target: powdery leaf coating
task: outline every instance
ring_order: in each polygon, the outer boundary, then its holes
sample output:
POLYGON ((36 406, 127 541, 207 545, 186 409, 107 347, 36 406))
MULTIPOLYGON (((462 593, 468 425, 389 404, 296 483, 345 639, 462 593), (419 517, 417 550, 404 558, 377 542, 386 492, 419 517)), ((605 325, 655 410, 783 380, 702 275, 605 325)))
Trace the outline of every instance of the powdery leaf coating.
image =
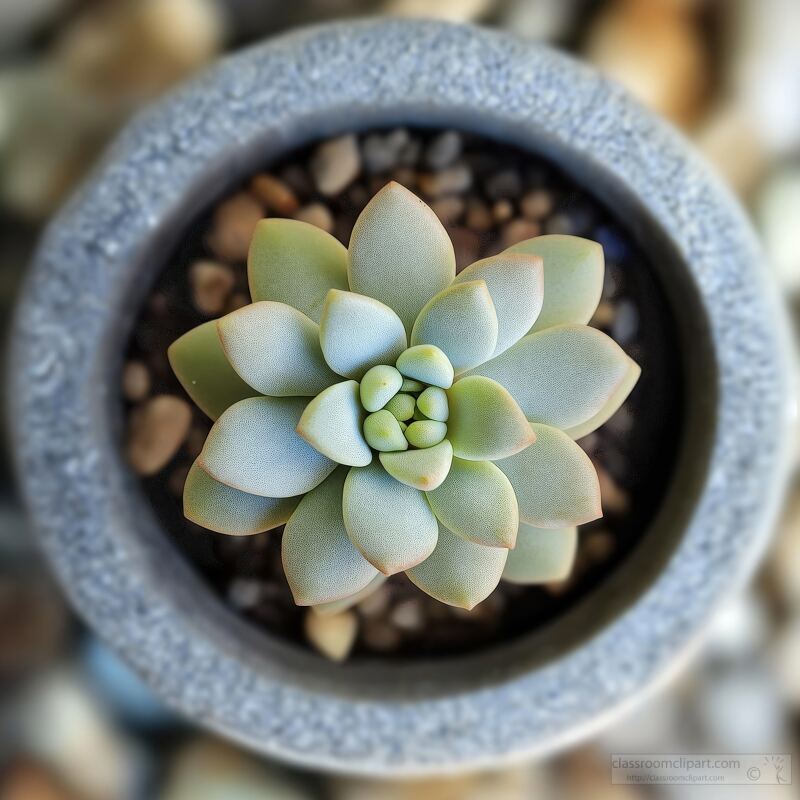
POLYGON ((365 419, 363 426, 363 435, 369 446, 380 452, 389 452, 405 450, 408 448, 408 443, 404 435, 403 423, 399 421, 387 409, 382 409, 371 414, 365 419))
POLYGON ((426 418, 442 422, 446 422, 449 416, 449 406, 446 391, 439 387, 431 386, 423 390, 417 398, 416 403, 417 407, 426 418))
POLYGON ((392 364, 405 349, 407 342, 405 330, 401 321, 392 309, 375 299, 351 292, 331 290, 326 297, 320 322, 320 340, 325 359, 331 368, 341 375, 359 380, 371 367, 383 364, 392 364))
POLYGON ((528 585, 561 581, 567 578, 572 570, 577 550, 577 528, 547 529, 534 527, 525 523, 520 523, 516 548, 510 552, 501 578, 511 583, 528 585))
POLYGON ((517 500, 511 483, 502 471, 490 462, 470 461, 454 458, 448 476, 440 486, 427 494, 428 500, 438 520, 451 531, 475 543, 492 547, 513 548, 517 539, 519 520, 517 500))
POLYGON ((438 444, 444 439, 447 434, 447 426, 445 423, 433 420, 421 420, 412 422, 408 427, 405 433, 406 438, 410 445, 417 448, 429 448, 438 444))
POLYGON ((386 471, 399 482, 422 491, 429 491, 438 487, 446 478, 450 469, 453 458, 452 446, 447 439, 438 444, 424 449, 379 454, 380 461, 386 471))
POLYGON ((534 255, 542 258, 544 270, 544 299, 541 311, 530 332, 535 332, 560 324, 586 324, 592 317, 600 301, 605 270, 603 249, 599 243, 579 237, 557 234, 550 234, 529 239, 515 245, 504 252, 534 255))
POLYGON ((182 386, 192 400, 206 415, 215 420, 228 408, 243 399, 258 396, 259 392, 245 382, 230 365, 219 337, 215 321, 209 321, 189 331, 172 343, 168 350, 168 357, 171 367, 182 386))
POLYGON ((359 395, 359 384, 355 381, 345 381, 329 387, 312 399, 306 407, 297 425, 297 432, 319 452, 340 464, 355 466, 365 466, 372 461, 372 453, 362 433, 362 425, 366 415, 361 405, 359 395))
POLYGON ((375 412, 384 407, 401 389, 403 382, 403 377, 396 368, 386 365, 378 365, 367 371, 361 380, 359 389, 361 404, 367 412, 375 412))
POLYGON ((351 290, 378 299, 395 310, 409 332, 422 307, 435 295, 450 285, 455 276, 455 255, 450 238, 436 215, 424 202, 398 183, 391 182, 375 195, 357 219, 350 239, 348 276, 351 290))
POLYGON ((473 372, 496 380, 510 392, 530 421, 543 423, 568 431, 579 430, 591 420, 592 430, 611 416, 622 404, 638 379, 641 369, 616 342, 602 332, 583 325, 566 325, 552 327, 525 337, 503 354, 478 368, 473 372))
POLYGON ((259 397, 243 400, 231 407, 219 418, 210 431, 198 461, 201 467, 215 479, 242 491, 266 497, 290 497, 308 492, 325 479, 336 467, 336 463, 321 454, 296 432, 296 427, 307 403, 305 398, 284 398, 259 397))
POLYGON ((499 583, 509 550, 502 548, 481 546, 455 534, 439 523, 439 535, 436 548, 424 562, 407 571, 407 576, 420 589, 441 602, 469 610, 488 597, 499 583))
POLYGON ((304 496, 287 523, 282 537, 282 559, 284 570, 296 604, 303 606, 329 603, 351 596, 368 586, 377 575, 377 570, 365 560, 347 536, 342 513, 342 497, 347 468, 341 466, 321 484, 304 496))
POLYGON ((347 266, 348 257, 346 248, 332 236, 314 225, 294 220, 274 218, 263 220, 257 224, 250 248, 248 260, 248 281, 253 302, 271 300, 288 304, 299 310, 315 322, 319 322, 325 297, 330 289, 348 290, 347 266))
POLYGON ((319 340, 319 326, 301 312, 286 303, 263 301, 251 304, 228 314, 217 321, 219 337, 230 363, 243 380, 262 394, 272 396, 313 396, 340 379, 325 362, 319 340))
POLYGON ((396 480, 377 462, 365 467, 351 469, 344 484, 343 507, 344 523, 351 540, 366 559, 385 575, 391 575, 414 566, 428 557, 437 543, 437 523, 423 493, 396 480))
POLYGON ((485 281, 493 302, 498 322, 497 340, 492 357, 503 352, 528 333, 540 314, 544 299, 544 271, 542 257, 521 253, 512 253, 508 251, 473 263, 457 275, 454 284, 477 280, 485 281))
POLYGON ((497 466, 506 474, 515 490, 519 506, 520 519, 528 524, 548 529, 570 527, 586 523, 601 516, 600 489, 597 475, 589 457, 567 434, 555 428, 540 424, 531 424, 537 438, 534 445, 509 458, 497 462, 497 466))
POLYGON ((491 357, 495 348, 498 332, 498 321, 493 302, 485 281, 479 280, 454 284, 433 297, 422 309, 414 324, 411 339, 411 346, 424 344, 435 345, 445 353, 457 373, 477 366, 491 357))
POLYGON ((396 367, 405 377, 427 384, 447 389, 452 385, 454 376, 454 369, 446 355, 437 347, 433 345, 417 345, 409 348, 400 355, 396 362, 396 367))
POLYGON ((226 535, 241 536, 265 532, 285 523, 298 505, 300 497, 270 498, 248 494, 214 480, 196 462, 189 471, 184 488, 183 507, 186 518, 203 527, 226 535))
POLYGON ((345 598, 327 603, 312 606, 312 611, 321 616, 327 616, 334 615, 353 607, 371 595, 380 588, 387 579, 385 575, 378 573, 366 587, 352 595, 345 598))
POLYGON ((411 419, 414 413, 416 402, 413 396, 403 393, 398 393, 387 402, 384 409, 388 411, 400 421, 405 422, 411 419))
POLYGON ((448 438, 452 443, 455 456, 470 460, 481 461, 505 458, 526 448, 534 442, 536 437, 524 414, 508 391, 497 382, 482 376, 469 376, 459 379, 448 392, 450 413, 448 421, 448 438))
POLYGON ((421 392, 425 387, 424 383, 408 378, 403 378, 403 380, 400 391, 407 393, 421 392))

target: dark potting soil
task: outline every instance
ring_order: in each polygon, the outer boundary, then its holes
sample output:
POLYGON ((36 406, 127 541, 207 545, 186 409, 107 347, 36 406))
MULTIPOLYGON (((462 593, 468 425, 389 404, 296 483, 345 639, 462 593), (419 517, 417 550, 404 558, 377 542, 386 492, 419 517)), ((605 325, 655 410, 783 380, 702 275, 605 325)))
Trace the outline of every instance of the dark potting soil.
POLYGON ((167 535, 217 594, 247 620, 274 635, 308 648, 302 620, 309 610, 295 607, 280 562, 281 529, 249 537, 230 537, 205 531, 182 517, 181 493, 186 475, 212 423, 192 406, 190 427, 180 422, 181 403, 169 413, 154 413, 151 400, 163 394, 186 400, 167 363, 166 349, 181 333, 248 302, 245 257, 252 227, 260 216, 294 216, 324 227, 346 244, 356 217, 376 191, 393 178, 417 193, 435 209, 454 241, 459 268, 539 233, 569 233, 598 240, 605 249, 607 269, 602 301, 591 324, 612 336, 642 367, 642 378, 624 406, 606 425, 580 442, 598 467, 603 495, 604 518, 581 528, 574 573, 563 583, 526 588, 502 583, 489 598, 470 613, 443 605, 419 591, 402 575, 394 576, 374 595, 356 607, 358 634, 351 658, 401 655, 406 658, 455 655, 506 641, 548 624, 594 590, 634 549, 659 508, 672 476, 681 425, 681 366, 676 360, 677 334, 665 300, 645 254, 633 244, 620 220, 552 164, 527 152, 480 137, 449 132, 392 130, 348 137, 297 150, 220 199, 188 226, 178 249, 170 254, 134 326, 122 384, 129 427, 129 458, 167 535))

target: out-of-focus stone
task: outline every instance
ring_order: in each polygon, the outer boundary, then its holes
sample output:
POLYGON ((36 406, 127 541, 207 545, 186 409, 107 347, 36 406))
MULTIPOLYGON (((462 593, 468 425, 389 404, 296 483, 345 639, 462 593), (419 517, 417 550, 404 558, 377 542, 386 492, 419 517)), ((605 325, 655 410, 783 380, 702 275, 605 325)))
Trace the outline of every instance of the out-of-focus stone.
POLYGON ((506 199, 501 199, 492 204, 492 216, 497 223, 503 223, 508 221, 514 216, 514 208, 511 202, 506 199))
POLYGON ((526 219, 518 218, 508 222, 502 229, 501 237, 502 247, 505 248, 510 247, 520 242, 537 236, 541 233, 541 229, 538 223, 526 219))
POLYGON ((448 233, 453 244, 456 258, 457 269, 462 269, 478 259, 480 250, 480 237, 476 232, 460 226, 449 228, 448 233))
POLYGON ((362 158, 365 171, 370 174, 389 172, 399 164, 402 153, 409 143, 410 139, 407 129, 400 128, 386 134, 372 133, 364 139, 362 146, 362 158))
POLYGON ((6 766, 4 771, 5 775, 0 781, 0 799, 5 800, 77 800, 74 794, 70 792, 49 772, 37 764, 28 762, 17 762, 6 766))
POLYGON ((776 271, 780 283, 790 292, 800 292, 800 205, 800 164, 778 169, 765 183, 758 193, 757 202, 757 215, 760 229, 768 252, 770 264, 776 271))
POLYGON ((358 633, 359 621, 355 613, 347 611, 332 615, 324 615, 316 614, 309 610, 305 615, 304 622, 306 637, 316 650, 330 660, 338 662, 344 661, 349 654, 355 642, 358 633))
POLYGON ((264 216, 262 207, 252 195, 243 191, 229 198, 218 206, 215 212, 207 243, 216 256, 223 261, 236 262, 246 260, 255 226, 264 216))
POLYGON ((461 197, 453 196, 447 196, 434 201, 431 205, 432 209, 444 226, 450 225, 456 223, 464 212, 464 202, 461 197))
POLYGON ((359 174, 361 167, 361 158, 356 138, 352 133, 325 142, 319 145, 312 156, 309 167, 315 184, 318 191, 325 196, 333 196, 346 189, 359 174))
POLYGON ((620 487, 611 474, 599 463, 595 462, 595 467, 598 477, 601 494, 601 502, 604 513, 618 514, 622 514, 626 512, 630 506, 630 497, 627 491, 620 487))
POLYGON ((390 591, 384 582, 379 588, 369 595, 363 600, 359 602, 356 608, 362 617, 369 619, 378 617, 384 614, 388 606, 390 599, 390 591))
POLYGON ((192 413, 189 404, 183 399, 170 395, 160 395, 152 398, 134 409, 130 415, 127 448, 128 461, 137 473, 144 476, 153 475, 164 467, 177 452, 187 435, 191 424, 192 413))
POLYGON ((763 650, 769 632, 770 622, 761 598, 753 590, 732 599, 719 609, 713 619, 708 633, 707 646, 709 654, 716 658, 730 660, 743 659, 763 650))
POLYGON ((424 624, 424 617, 423 608, 420 599, 414 598, 399 603, 392 611, 391 616, 392 622, 399 628, 403 630, 414 631, 419 630, 424 624))
POLYGON ((502 27, 528 39, 551 41, 563 41, 568 37, 582 20, 583 0, 529 0, 509 0, 500 6, 502 27))
POLYGON ((268 173, 263 173, 256 176, 251 183, 251 191, 268 210, 282 216, 292 216, 298 209, 300 205, 297 196, 293 190, 287 183, 268 173))
POLYGON ((769 568, 774 578, 774 585, 779 596, 778 600, 782 604, 795 609, 800 609, 800 484, 795 483, 789 494, 778 529, 777 537, 770 553, 769 568))
POLYGON ((235 275, 229 266, 206 260, 200 260, 191 265, 189 276, 189 281, 191 289, 193 302, 198 311, 207 316, 217 316, 223 311, 229 296, 235 284, 235 275))
POLYGON ((519 204, 520 210, 524 217, 533 221, 540 221, 552 213, 554 203, 554 199, 551 192, 544 190, 533 190, 522 197, 519 204))
POLYGON ((771 665, 778 682, 782 697, 795 712, 800 708, 800 609, 796 609, 788 623, 780 633, 772 648, 771 657, 771 665))
POLYGON ((426 166, 433 170, 442 170, 452 165, 461 156, 463 141, 461 134, 455 131, 445 131, 431 140, 425 151, 424 158, 426 166))
POLYGON ((461 194, 470 188, 473 179, 472 172, 466 165, 457 164, 440 171, 420 174, 418 181, 418 186, 423 193, 432 198, 437 198, 447 194, 461 194))
POLYGON ((299 209, 294 216, 295 219, 309 223, 329 233, 333 232, 334 226, 334 218, 329 208, 325 205, 316 201, 307 205, 299 209))
POLYGON ((467 204, 465 223, 469 229, 479 232, 486 232, 490 230, 493 224, 493 219, 492 214, 487 206, 481 200, 470 200, 467 204))
POLYGON ((389 15, 418 18, 439 19, 452 22, 467 22, 479 20, 492 9, 495 0, 438 0, 434 4, 428 0, 387 0, 383 11, 389 15))
POLYGON ((123 370, 122 380, 123 392, 127 400, 134 402, 142 401, 149 394, 151 385, 151 380, 149 372, 146 365, 142 361, 135 360, 127 363, 123 370))

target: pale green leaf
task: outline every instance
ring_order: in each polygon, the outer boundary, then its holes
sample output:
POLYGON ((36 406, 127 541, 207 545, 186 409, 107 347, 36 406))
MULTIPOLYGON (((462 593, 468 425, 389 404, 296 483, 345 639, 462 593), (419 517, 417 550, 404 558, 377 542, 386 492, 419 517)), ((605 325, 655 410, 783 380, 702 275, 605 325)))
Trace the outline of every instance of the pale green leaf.
POLYGON ((498 323, 497 341, 492 356, 497 356, 526 335, 536 321, 542 308, 544 297, 544 276, 542 260, 539 256, 506 252, 475 262, 459 273, 455 280, 456 284, 476 280, 484 280, 493 301, 498 323))
POLYGON ((284 571, 296 604, 303 606, 330 603, 349 597, 370 585, 378 572, 359 552, 349 539, 344 525, 342 509, 343 488, 348 468, 340 467, 321 484, 304 496, 287 523, 282 537, 282 558, 284 571))
POLYGON ((345 598, 327 603, 312 606, 312 611, 321 616, 332 616, 338 614, 351 608, 372 595, 386 582, 388 577, 378 572, 370 583, 361 590, 345 598))
POLYGON ((561 430, 541 424, 531 424, 537 438, 534 444, 517 454, 497 462, 497 466, 509 477, 518 500, 520 519, 528 524, 545 528, 563 528, 582 524, 598 518, 602 515, 598 477, 590 459, 577 443, 561 430))
POLYGON ((436 445, 442 441, 447 434, 447 425, 443 422, 432 420, 413 421, 405 432, 405 436, 410 445, 417 448, 429 448, 436 445))
POLYGON ((409 332, 423 306, 435 295, 449 285, 455 276, 455 255, 449 236, 435 214, 423 201, 397 183, 391 182, 375 195, 357 219, 351 237, 349 251, 349 278, 351 290, 377 299, 394 309, 409 332))
POLYGON ((426 560, 406 573, 410 580, 420 589, 443 603, 470 610, 489 596, 496 587, 502 574, 508 552, 506 548, 486 547, 472 542, 451 532, 439 523, 439 534, 436 548, 426 560))
POLYGON ((638 379, 641 370, 616 342, 600 331, 583 325, 566 325, 552 327, 525 337, 504 353, 473 371, 497 381, 511 393, 529 420, 554 426, 572 433, 572 429, 585 435, 607 420, 622 404, 638 379))
POLYGON ((433 297, 422 309, 414 324, 411 339, 411 346, 427 344, 436 346, 444 352, 457 373, 478 366, 492 356, 497 341, 498 329, 498 320, 493 302, 485 281, 479 280, 454 284, 433 297))
POLYGON ((418 345, 409 348, 402 353, 396 362, 396 367, 405 377, 441 388, 447 389, 453 384, 454 370, 446 355, 437 347, 433 345, 418 345))
POLYGON ((215 321, 209 321, 187 332, 174 342, 168 349, 169 362, 177 378, 193 402, 212 420, 216 420, 227 408, 245 398, 258 396, 258 392, 242 380, 230 364, 224 352, 215 321))
POLYGON ((448 421, 448 437, 453 445, 454 454, 458 457, 470 460, 481 461, 505 458, 526 448, 536 439, 530 425, 513 397, 499 383, 482 376, 469 376, 459 379, 448 392, 450 414, 448 421))
POLYGON ((367 416, 363 425, 363 434, 370 447, 382 452, 388 452, 406 450, 408 446, 401 424, 392 413, 384 408, 367 416))
POLYGON ((425 417, 442 422, 446 422, 449 416, 449 406, 446 391, 437 386, 431 386, 424 389, 417 398, 416 405, 425 417))
POLYGON ((248 280, 253 301, 272 300, 293 306, 315 322, 319 322, 325 297, 330 289, 348 290, 347 265, 348 258, 346 248, 332 236, 314 225, 296 220, 272 218, 257 223, 248 258, 248 280))
POLYGON ((296 432, 296 427, 307 403, 306 398, 285 398, 259 397, 243 400, 228 409, 216 422, 209 433, 199 459, 200 466, 214 478, 231 487, 253 494, 269 497, 290 497, 308 492, 328 476, 336 467, 335 462, 322 455, 296 432))
POLYGON ((322 392, 307 405, 297 425, 297 432, 319 452, 340 464, 352 466, 364 466, 372 461, 372 453, 362 433, 362 425, 366 415, 360 403, 358 382, 352 381, 345 381, 329 387, 322 392))
POLYGON ((380 463, 375 462, 367 467, 351 469, 344 484, 343 509, 345 526, 351 540, 366 559, 384 574, 390 575, 412 567, 428 557, 435 547, 437 539, 437 523, 423 493, 398 481, 386 472, 380 463))
POLYGON ((413 417, 416 404, 414 396, 403 393, 398 393, 387 402, 384 408, 399 420, 405 422, 413 417))
POLYGON ((219 336, 230 363, 242 378, 262 394, 273 396, 313 396, 340 379, 329 367, 323 356, 319 340, 319 326, 294 307, 281 302, 264 301, 245 306, 217 320, 219 336))
POLYGON ((529 585, 561 581, 567 578, 572 570, 577 550, 577 531, 575 527, 555 529, 538 528, 524 523, 520 523, 516 547, 509 552, 502 578, 510 583, 529 585))
POLYGON ((424 449, 416 450, 407 450, 403 452, 380 453, 379 458, 386 471, 394 478, 404 484, 423 491, 429 491, 439 486, 446 478, 450 468, 453 455, 452 446, 447 439, 438 444, 424 449))
POLYGON ((508 253, 521 253, 539 256, 543 259, 544 277, 544 302, 539 315, 531 331, 537 331, 561 324, 586 324, 592 317, 599 303, 602 291, 604 272, 604 256, 602 248, 597 242, 578 237, 558 234, 550 234, 529 239, 509 248, 508 253))
POLYGON ((249 494, 230 487, 213 479, 196 462, 189 471, 184 487, 183 500, 184 515, 191 521, 205 528, 228 535, 241 536, 265 532, 285 523, 299 503, 300 497, 282 498, 271 498, 249 494))
POLYGON ((326 361, 333 370, 343 376, 359 379, 372 367, 383 364, 392 365, 407 346, 406 334, 402 323, 392 309, 375 299, 351 292, 331 290, 326 298, 320 322, 320 342, 326 361))
POLYGON ((412 379, 404 378, 401 386, 400 391, 407 393, 414 393, 421 392, 425 388, 424 384, 412 379))
POLYGON ((386 365, 379 365, 369 369, 360 381, 360 398, 362 405, 367 412, 374 412, 380 410, 400 391, 403 381, 403 377, 396 368, 386 365))
POLYGON ((516 496, 509 480, 499 468, 490 462, 470 461, 454 458, 448 476, 440 486, 427 494, 428 500, 438 520, 451 531, 482 546, 513 548, 516 542, 519 518, 516 496))

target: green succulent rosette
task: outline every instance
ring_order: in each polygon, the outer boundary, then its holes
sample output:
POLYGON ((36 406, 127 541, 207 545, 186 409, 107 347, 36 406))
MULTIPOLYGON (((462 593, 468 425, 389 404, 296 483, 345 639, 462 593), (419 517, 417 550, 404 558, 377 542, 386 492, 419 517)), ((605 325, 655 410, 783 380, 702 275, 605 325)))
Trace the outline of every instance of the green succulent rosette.
POLYGON ((247 264, 252 304, 188 332, 169 348, 171 365, 188 394, 215 422, 185 484, 185 516, 208 529, 231 535, 251 535, 283 525, 282 562, 296 603, 335 612, 363 598, 388 576, 403 571, 423 591, 445 603, 470 609, 490 594, 501 578, 523 584, 563 579, 570 571, 576 548, 576 526, 601 516, 599 482, 591 461, 575 440, 599 427, 622 405, 641 371, 613 340, 587 325, 599 302, 605 266, 599 244, 563 234, 535 237, 456 273, 452 242, 431 208, 402 186, 391 182, 372 199, 355 224, 349 249, 311 224, 285 219, 263 219, 254 235, 247 264))

